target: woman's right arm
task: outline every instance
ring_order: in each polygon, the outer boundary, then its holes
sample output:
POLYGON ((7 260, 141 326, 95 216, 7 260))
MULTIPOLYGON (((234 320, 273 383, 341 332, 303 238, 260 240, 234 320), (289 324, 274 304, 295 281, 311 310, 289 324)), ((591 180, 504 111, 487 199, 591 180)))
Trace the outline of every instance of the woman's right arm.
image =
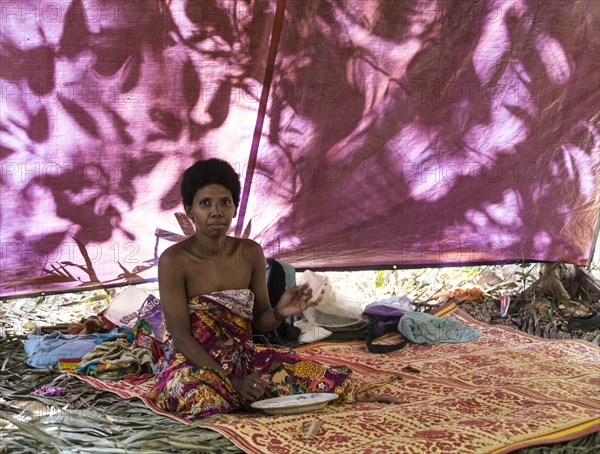
POLYGON ((173 340, 176 351, 182 354, 190 364, 200 367, 205 367, 213 369, 223 374, 227 373, 206 351, 191 333, 190 318, 185 288, 185 282, 184 267, 182 262, 183 258, 179 251, 173 248, 166 251, 161 255, 158 265, 158 277, 161 306, 168 330, 173 340))

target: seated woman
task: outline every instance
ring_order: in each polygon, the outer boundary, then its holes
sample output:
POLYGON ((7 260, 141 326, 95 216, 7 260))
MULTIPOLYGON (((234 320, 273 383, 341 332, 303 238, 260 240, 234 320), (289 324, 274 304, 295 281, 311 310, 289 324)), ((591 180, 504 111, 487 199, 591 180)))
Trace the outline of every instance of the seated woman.
POLYGON ((168 329, 167 354, 159 363, 155 386, 147 396, 163 409, 186 418, 200 418, 244 407, 257 400, 277 396, 311 392, 336 392, 343 402, 354 402, 354 384, 348 367, 326 367, 312 361, 304 360, 297 354, 287 350, 265 349, 257 352, 252 341, 252 324, 258 332, 268 332, 277 327, 284 319, 318 303, 320 296, 314 298, 307 284, 288 289, 272 309, 269 299, 266 278, 266 264, 261 245, 251 240, 232 237, 226 234, 237 211, 240 193, 240 183, 237 175, 230 165, 218 159, 197 162, 185 171, 181 184, 181 193, 186 213, 195 224, 196 234, 168 248, 159 259, 158 271, 161 306, 168 329))

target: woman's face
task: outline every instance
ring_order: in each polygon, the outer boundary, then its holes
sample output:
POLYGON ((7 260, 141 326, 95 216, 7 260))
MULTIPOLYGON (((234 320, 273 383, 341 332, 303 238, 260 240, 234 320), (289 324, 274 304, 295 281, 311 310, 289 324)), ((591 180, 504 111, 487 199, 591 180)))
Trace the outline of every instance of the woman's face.
POLYGON ((210 237, 225 236, 236 213, 236 208, 230 191, 223 186, 216 184, 211 184, 198 189, 194 197, 192 206, 186 206, 187 215, 192 219, 196 227, 196 231, 210 237))

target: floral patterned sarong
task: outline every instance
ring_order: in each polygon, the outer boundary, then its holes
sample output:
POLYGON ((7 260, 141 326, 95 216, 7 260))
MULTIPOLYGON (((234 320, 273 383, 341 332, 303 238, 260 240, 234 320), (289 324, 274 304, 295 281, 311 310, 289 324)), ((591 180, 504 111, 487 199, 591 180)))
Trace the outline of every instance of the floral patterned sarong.
MULTIPOLYGON (((263 349, 257 352, 252 341, 252 314, 254 295, 249 289, 222 291, 196 297, 188 302, 192 334, 208 353, 229 373, 241 379, 255 371, 269 383, 264 398, 293 394, 319 392, 334 392, 340 395, 340 402, 353 402, 355 391, 350 369, 345 366, 326 367, 316 362, 304 360, 292 350, 274 349, 263 349)), ((156 375, 156 384, 147 396, 165 410, 186 418, 198 418, 231 411, 249 405, 235 391, 230 381, 216 370, 190 365, 182 354, 175 352, 170 335, 166 342, 166 355, 159 363, 156 375)))

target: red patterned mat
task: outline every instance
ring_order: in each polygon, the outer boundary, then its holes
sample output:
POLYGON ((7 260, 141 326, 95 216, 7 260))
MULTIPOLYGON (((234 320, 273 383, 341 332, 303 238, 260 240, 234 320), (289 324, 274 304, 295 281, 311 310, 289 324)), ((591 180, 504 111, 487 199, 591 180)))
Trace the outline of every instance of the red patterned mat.
MULTIPOLYGON (((218 431, 248 453, 361 453, 506 452, 533 445, 554 443, 574 439, 600 430, 600 348, 584 341, 542 339, 502 326, 490 326, 477 321, 452 305, 438 310, 438 315, 452 315, 477 329, 481 335, 480 339, 464 344, 440 344, 432 346, 409 345, 405 349, 385 355, 375 355, 368 352, 363 343, 316 344, 298 349, 306 356, 326 364, 345 364, 353 369, 359 385, 372 382, 381 382, 394 375, 400 375, 402 380, 392 382, 377 390, 378 394, 394 396, 401 404, 361 403, 350 405, 330 405, 318 412, 289 416, 269 416, 240 412, 219 416, 202 426, 218 431), (315 420, 320 421, 320 428, 313 439, 305 439, 299 432, 303 424, 315 420)), ((142 397, 150 383, 139 385, 80 377, 98 388, 114 392, 123 397, 141 397, 152 410, 164 415, 142 397)))

